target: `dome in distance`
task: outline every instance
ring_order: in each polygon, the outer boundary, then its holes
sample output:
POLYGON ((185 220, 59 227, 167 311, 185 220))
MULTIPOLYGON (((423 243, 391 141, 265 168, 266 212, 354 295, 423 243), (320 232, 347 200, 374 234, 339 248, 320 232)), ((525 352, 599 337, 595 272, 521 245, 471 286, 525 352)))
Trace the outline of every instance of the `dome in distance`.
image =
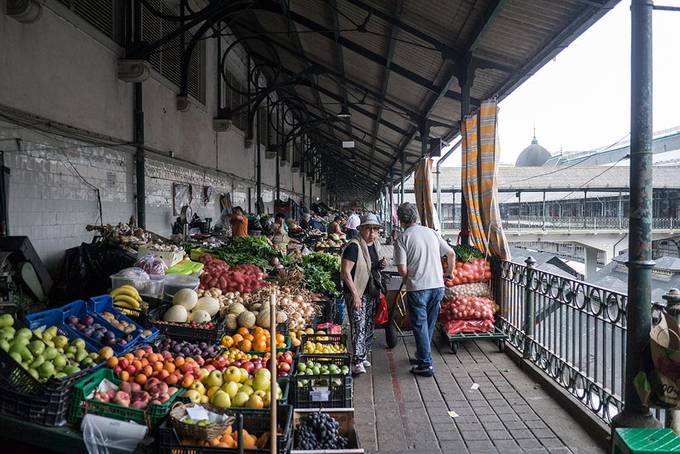
POLYGON ((518 157, 515 164, 516 167, 523 167, 542 166, 552 157, 551 153, 545 148, 539 144, 535 136, 534 136, 531 144, 522 151, 518 157))

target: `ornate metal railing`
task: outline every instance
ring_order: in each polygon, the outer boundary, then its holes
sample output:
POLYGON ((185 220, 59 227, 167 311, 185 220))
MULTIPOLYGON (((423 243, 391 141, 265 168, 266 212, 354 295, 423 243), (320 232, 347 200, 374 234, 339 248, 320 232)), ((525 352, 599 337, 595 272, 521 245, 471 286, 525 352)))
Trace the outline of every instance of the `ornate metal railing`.
MULTIPOLYGON (((505 216, 502 220, 503 227, 506 231, 551 230, 570 231, 577 230, 616 230, 627 231, 629 226, 628 223, 628 218, 610 217, 548 217, 544 218, 540 216, 505 216)), ((673 218, 653 218, 653 229, 662 230, 673 230, 680 229, 680 220, 673 218)), ((460 228, 460 220, 446 220, 442 221, 442 230, 454 230, 460 228)))
POLYGON ((623 381, 625 360, 626 304, 626 295, 582 282, 535 269, 533 260, 528 258, 526 266, 501 260, 494 262, 494 294, 500 306, 498 326, 508 335, 510 343, 523 353, 524 358, 532 362, 603 420, 608 423, 615 414, 622 410, 623 381))

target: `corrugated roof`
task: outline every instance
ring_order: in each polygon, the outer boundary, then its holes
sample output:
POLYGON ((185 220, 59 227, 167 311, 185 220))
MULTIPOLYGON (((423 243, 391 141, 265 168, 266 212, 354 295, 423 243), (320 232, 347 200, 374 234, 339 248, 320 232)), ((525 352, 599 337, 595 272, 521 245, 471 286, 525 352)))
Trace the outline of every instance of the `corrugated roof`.
MULTIPOLYGON (((465 54, 470 53, 478 66, 471 90, 473 102, 494 96, 503 98, 616 4, 619 0, 476 0, 397 0, 390 2, 375 0, 297 0, 279 3, 273 0, 261 0, 253 5, 251 13, 240 16, 231 25, 237 36, 252 36, 254 27, 279 53, 284 77, 314 67, 313 80, 321 80, 325 104, 315 106, 317 97, 306 97, 312 110, 322 117, 335 117, 346 98, 352 115, 354 137, 372 143, 374 133, 381 138, 376 142, 393 154, 392 159, 371 163, 370 155, 360 162, 346 162, 348 170, 363 165, 375 168, 375 175, 366 175, 365 186, 379 189, 393 168, 395 179, 399 177, 401 151, 407 150, 407 172, 416 163, 421 152, 417 127, 423 118, 433 118, 446 126, 435 126, 429 135, 450 138, 457 133, 460 116, 460 88, 455 76, 463 67, 465 54), (400 116, 387 110, 400 110, 400 116), (377 107, 384 103, 386 110, 377 107)), ((336 184, 338 190, 351 184, 328 173, 327 180, 336 184)), ((289 86, 284 89, 289 93, 307 91, 299 87, 289 86)), ((338 141, 349 139, 336 129, 333 133, 338 141)))

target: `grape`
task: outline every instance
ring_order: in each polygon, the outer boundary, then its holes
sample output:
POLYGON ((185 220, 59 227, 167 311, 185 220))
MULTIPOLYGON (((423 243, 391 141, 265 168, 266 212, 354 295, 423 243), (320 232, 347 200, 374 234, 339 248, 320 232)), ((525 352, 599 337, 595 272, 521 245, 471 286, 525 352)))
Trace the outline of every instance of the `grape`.
POLYGON ((313 450, 314 449, 341 449, 346 448, 349 444, 349 438, 339 435, 339 423, 331 416, 325 413, 318 412, 310 415, 297 426, 295 430, 295 445, 297 449, 313 450))

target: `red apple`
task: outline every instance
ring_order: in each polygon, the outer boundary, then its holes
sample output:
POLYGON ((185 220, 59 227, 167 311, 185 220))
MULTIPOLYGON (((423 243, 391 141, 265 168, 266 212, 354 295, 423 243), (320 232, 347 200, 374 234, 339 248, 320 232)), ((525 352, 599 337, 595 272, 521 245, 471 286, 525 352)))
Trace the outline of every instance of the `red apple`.
POLYGON ((282 362, 278 364, 278 370, 281 371, 288 373, 290 370, 290 366, 289 364, 285 362, 282 362))
POLYGON ((255 365, 254 363, 250 361, 247 361, 243 363, 239 366, 247 370, 248 372, 248 373, 252 375, 254 368, 255 370, 255 365))
POLYGON ((136 368, 132 365, 128 365, 126 369, 125 369, 128 373, 130 376, 134 376, 135 372, 136 372, 136 368))
POLYGON ((119 367, 120 366, 122 370, 126 370, 127 368, 130 364, 129 362, 126 358, 122 358, 119 363, 119 367))

